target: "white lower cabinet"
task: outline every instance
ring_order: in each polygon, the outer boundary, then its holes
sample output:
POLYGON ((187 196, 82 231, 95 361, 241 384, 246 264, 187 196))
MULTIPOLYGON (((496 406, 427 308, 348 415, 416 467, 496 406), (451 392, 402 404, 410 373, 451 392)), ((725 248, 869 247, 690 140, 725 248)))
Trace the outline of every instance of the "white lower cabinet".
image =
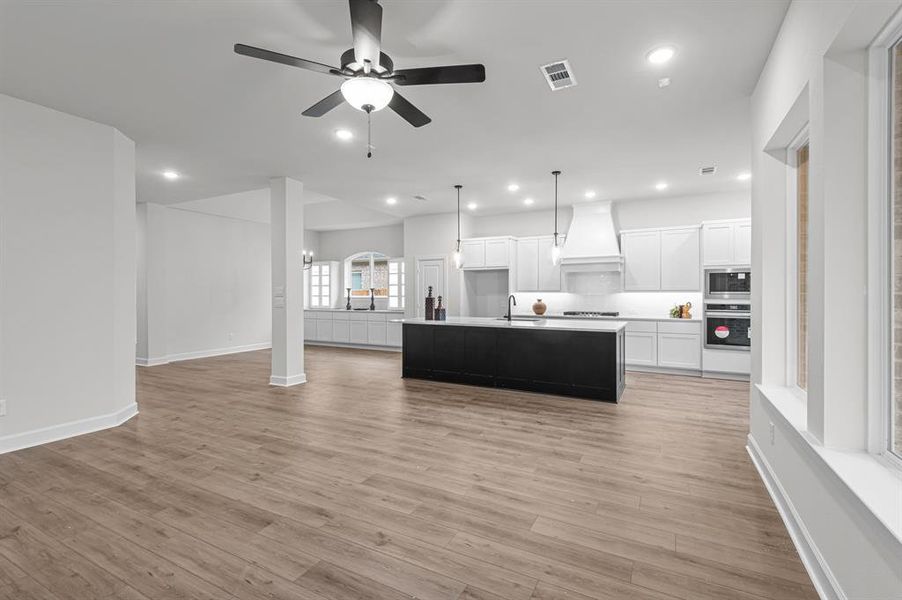
POLYGON ((367 322, 364 320, 350 320, 350 331, 349 333, 350 343, 355 344, 368 344, 367 322))
POLYGON ((350 324, 349 320, 345 319, 343 320, 334 320, 332 326, 332 341, 338 343, 350 343, 350 324))
POLYGON ((666 333, 658 333, 658 366, 663 367, 699 370, 701 366, 701 357, 700 336, 696 334, 666 333))
POLYGON ((384 322, 367 322, 367 344, 374 345, 383 346, 387 345, 387 323, 383 321, 384 322))
POLYGON ((387 334, 386 345, 399 347, 402 346, 402 324, 389 322, 387 325, 387 334))
POLYGON ((627 367, 653 367, 699 371, 701 367, 701 322, 661 321, 628 321, 625 336, 625 360, 627 367))
POLYGON ((657 366, 657 333, 651 333, 639 332, 633 333, 627 331, 625 334, 625 361, 627 365, 657 366))
POLYGON ((327 341, 325 342, 333 341, 333 321, 330 319, 318 319, 316 322, 316 340, 319 341, 327 341))
POLYGON ((309 316, 305 313, 304 322, 304 339, 307 341, 315 341, 317 338, 317 320, 313 316, 309 316))

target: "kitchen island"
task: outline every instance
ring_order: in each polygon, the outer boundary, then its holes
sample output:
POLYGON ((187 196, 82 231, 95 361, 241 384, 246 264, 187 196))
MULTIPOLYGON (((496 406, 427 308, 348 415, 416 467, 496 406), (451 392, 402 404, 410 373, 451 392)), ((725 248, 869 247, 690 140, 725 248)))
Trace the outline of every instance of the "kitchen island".
POLYGON ((494 319, 490 318, 450 317, 445 321, 428 321, 422 318, 394 320, 403 324, 403 377, 530 391, 614 402, 618 402, 625 386, 624 346, 625 321, 494 319))

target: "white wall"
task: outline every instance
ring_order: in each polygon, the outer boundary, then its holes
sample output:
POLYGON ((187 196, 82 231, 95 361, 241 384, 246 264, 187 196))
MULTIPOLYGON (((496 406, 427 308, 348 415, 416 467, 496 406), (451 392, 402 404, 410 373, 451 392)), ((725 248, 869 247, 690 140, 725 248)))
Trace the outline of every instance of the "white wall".
POLYGON ((138 364, 150 364, 268 346, 271 342, 270 282, 270 227, 264 223, 179 209, 178 205, 167 207, 145 202, 138 208, 146 217, 139 220, 139 239, 143 239, 145 259, 140 280, 145 279, 143 304, 146 322, 139 324, 138 364))
POLYGON ((347 257, 360 252, 369 251, 376 251, 391 257, 400 257, 404 255, 404 234, 403 225, 399 224, 382 227, 325 231, 319 232, 319 248, 318 259, 344 261, 347 257))
POLYGON ((7 415, 0 418, 0 453, 118 424, 136 413, 134 380, 135 322, 135 227, 134 144, 115 129, 0 94, 0 329, 0 397, 7 401, 7 415))
MULTIPOLYGON (((405 219, 403 225, 404 241, 403 245, 407 277, 406 296, 406 314, 413 317, 416 313, 416 306, 423 302, 426 291, 417 289, 416 262, 417 257, 433 257, 440 256, 445 258, 447 267, 447 289, 444 300, 448 316, 459 316, 462 302, 462 273, 454 268, 451 260, 457 234, 457 217, 456 213, 412 217, 405 219)), ((472 219, 467 215, 461 215, 461 238, 473 237, 472 219)))
POLYGON ((752 97, 752 169, 753 269, 756 275, 753 291, 753 382, 764 387, 752 387, 749 447, 823 598, 877 599, 902 597, 902 544, 871 508, 884 505, 897 521, 902 497, 889 492, 876 499, 868 498, 882 471, 891 482, 895 478, 866 453, 867 382, 866 371, 868 307, 866 294, 867 250, 866 211, 868 190, 865 167, 867 119, 866 47, 900 4, 893 2, 793 2, 752 97), (807 403, 785 391, 788 384, 787 335, 793 329, 787 322, 787 253, 792 249, 787 232, 787 208, 796 200, 787 193, 788 171, 785 146, 806 122, 810 122, 809 375, 807 403), (863 487, 842 473, 841 464, 877 469, 863 487))

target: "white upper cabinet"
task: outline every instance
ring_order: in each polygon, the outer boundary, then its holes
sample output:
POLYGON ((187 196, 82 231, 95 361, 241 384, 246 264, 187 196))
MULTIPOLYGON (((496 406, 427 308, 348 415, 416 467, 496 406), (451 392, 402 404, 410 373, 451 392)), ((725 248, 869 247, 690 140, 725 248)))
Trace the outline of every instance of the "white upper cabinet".
POLYGON ((535 291, 539 290, 538 267, 539 254, 538 251, 539 240, 535 238, 517 239, 516 288, 519 291, 535 291))
POLYGON ((700 287, 700 243, 698 227, 660 230, 661 281, 660 290, 673 291, 698 291, 700 287))
POLYGON ((508 268, 510 261, 510 239, 494 239, 485 241, 485 267, 490 268, 508 268))
POLYGON ((480 268, 485 268, 485 244, 484 240, 463 240, 461 243, 461 250, 463 269, 480 268))
POLYGON ((624 291, 645 291, 661 289, 661 263, 660 259, 661 247, 661 240, 660 231, 656 230, 625 232, 621 234, 621 250, 624 260, 624 291))
POLYGON ((462 269, 507 269, 510 265, 511 244, 512 240, 508 237, 501 238, 490 238, 468 239, 461 241, 462 269))
POLYGON ((737 265, 751 265, 751 221, 748 220, 737 224, 734 230, 734 257, 737 265))
POLYGON ((751 222, 748 218, 739 220, 705 222, 702 227, 703 235, 703 262, 705 266, 716 266, 749 265, 751 258, 751 222))
POLYGON ((701 283, 699 227, 688 227, 627 231, 621 232, 621 249, 624 260, 624 291, 699 291, 701 283))
POLYGON ((515 290, 520 291, 561 291, 561 273, 560 266, 553 264, 551 251, 553 244, 553 236, 542 236, 518 239, 516 244, 517 252, 515 290))

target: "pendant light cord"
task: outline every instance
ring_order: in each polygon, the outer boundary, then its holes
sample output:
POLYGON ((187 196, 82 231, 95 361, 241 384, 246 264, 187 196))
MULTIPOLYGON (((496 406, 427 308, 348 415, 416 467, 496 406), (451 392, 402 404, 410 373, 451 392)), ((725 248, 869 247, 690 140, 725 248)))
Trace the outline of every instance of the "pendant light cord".
POLYGON ((554 214, 554 245, 557 246, 558 236, 558 177, 562 172, 557 170, 552 172, 554 176, 555 180, 555 191, 554 214))
POLYGON ((459 252, 460 246, 460 191, 463 185, 457 184, 455 187, 457 191, 457 249, 459 252))
POLYGON ((371 158, 372 156, 371 130, 371 111, 367 111, 368 141, 367 145, 368 149, 367 158, 371 158))

